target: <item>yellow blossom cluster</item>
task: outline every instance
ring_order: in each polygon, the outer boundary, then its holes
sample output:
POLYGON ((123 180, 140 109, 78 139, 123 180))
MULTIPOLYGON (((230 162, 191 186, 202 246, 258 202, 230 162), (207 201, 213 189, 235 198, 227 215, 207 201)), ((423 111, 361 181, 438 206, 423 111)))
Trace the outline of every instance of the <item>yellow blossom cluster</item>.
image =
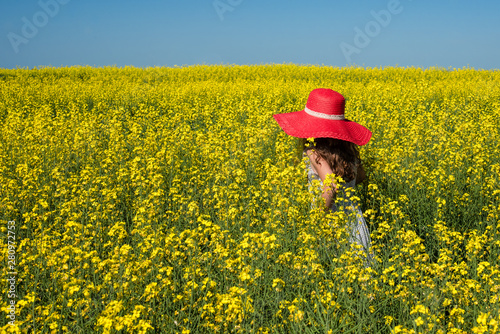
POLYGON ((16 325, 10 325, 8 285, 2 284, 0 332, 10 333, 500 333, 500 72, 469 69, 376 68, 305 66, 288 65, 200 66, 170 68, 86 67, 0 70, 0 220, 3 282, 8 278, 8 221, 15 221, 16 325), (302 110, 310 90, 320 87, 331 88, 346 96, 346 117, 367 126, 373 133, 372 140, 360 150, 368 178, 354 191, 371 231, 374 260, 368 267, 357 249, 349 244, 344 213, 326 213, 317 204, 322 198, 318 192, 308 192, 305 162, 298 157, 296 139, 285 134, 273 120, 272 114, 302 110))

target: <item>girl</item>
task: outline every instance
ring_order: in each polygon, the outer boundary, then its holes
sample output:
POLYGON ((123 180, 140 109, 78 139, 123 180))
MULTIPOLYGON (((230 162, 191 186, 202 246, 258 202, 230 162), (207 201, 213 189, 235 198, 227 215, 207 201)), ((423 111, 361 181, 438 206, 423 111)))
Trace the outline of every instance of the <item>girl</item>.
POLYGON ((336 197, 349 217, 355 217, 354 221, 348 223, 348 229, 351 243, 356 243, 362 247, 366 253, 367 257, 366 266, 371 262, 371 257, 370 249, 371 243, 369 231, 361 211, 357 205, 351 201, 349 188, 353 188, 365 178, 365 173, 360 160, 357 145, 365 145, 370 139, 372 134, 370 130, 355 122, 347 120, 344 116, 345 100, 341 94, 330 89, 320 88, 314 90, 310 93, 304 110, 289 113, 272 115, 286 134, 301 138, 303 155, 308 157, 307 165, 309 188, 314 180, 319 180, 322 196, 325 200, 326 209, 334 212, 338 210, 335 201, 336 197), (330 173, 340 177, 347 182, 341 187, 334 184, 322 184, 330 173), (305 138, 315 138, 309 147, 305 138))

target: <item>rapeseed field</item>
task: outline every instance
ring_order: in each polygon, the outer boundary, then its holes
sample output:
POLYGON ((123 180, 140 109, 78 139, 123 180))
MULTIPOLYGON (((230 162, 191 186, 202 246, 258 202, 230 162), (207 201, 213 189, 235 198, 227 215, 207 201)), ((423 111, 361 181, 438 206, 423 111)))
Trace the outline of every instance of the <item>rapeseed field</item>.
POLYGON ((15 273, 15 284, 2 284, 0 332, 28 333, 499 333, 500 325, 500 72, 469 69, 373 68, 282 65, 253 66, 200 66, 165 68, 88 67, 0 70, 0 216, 3 283, 15 273), (296 139, 283 133, 271 114, 302 110, 310 90, 321 87, 334 89, 346 97, 346 117, 367 126, 373 133, 372 140, 360 150, 368 178, 355 191, 371 232, 375 264, 366 268, 341 231, 345 217, 325 212, 311 204, 320 194, 308 192, 304 161, 298 159, 296 139), (12 300, 15 305, 15 321, 11 319, 12 300))

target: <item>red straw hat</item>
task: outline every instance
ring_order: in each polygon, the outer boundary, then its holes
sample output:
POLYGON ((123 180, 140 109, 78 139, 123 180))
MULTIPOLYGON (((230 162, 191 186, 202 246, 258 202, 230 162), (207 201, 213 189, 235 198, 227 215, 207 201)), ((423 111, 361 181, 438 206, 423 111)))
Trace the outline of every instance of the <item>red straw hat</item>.
POLYGON ((301 138, 318 138, 323 137, 334 138, 352 142, 358 145, 365 145, 370 139, 372 135, 371 131, 365 127, 353 121, 348 120, 344 118, 345 100, 343 96, 339 93, 330 89, 323 88, 313 89, 309 95, 305 108, 301 111, 272 115, 286 134, 301 138))

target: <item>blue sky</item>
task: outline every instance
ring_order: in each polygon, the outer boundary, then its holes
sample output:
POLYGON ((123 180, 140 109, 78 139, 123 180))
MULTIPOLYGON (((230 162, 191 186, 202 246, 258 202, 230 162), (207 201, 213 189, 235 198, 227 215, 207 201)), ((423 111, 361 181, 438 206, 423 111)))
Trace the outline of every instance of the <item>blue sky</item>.
POLYGON ((470 0, 355 0, 347 1, 325 0, 267 0, 145 0, 141 1, 93 0, 0 0, 0 68, 85 65, 96 66, 134 66, 139 67, 205 64, 255 64, 288 63, 336 66, 356 65, 363 66, 400 66, 491 69, 500 69, 500 1, 470 0))

